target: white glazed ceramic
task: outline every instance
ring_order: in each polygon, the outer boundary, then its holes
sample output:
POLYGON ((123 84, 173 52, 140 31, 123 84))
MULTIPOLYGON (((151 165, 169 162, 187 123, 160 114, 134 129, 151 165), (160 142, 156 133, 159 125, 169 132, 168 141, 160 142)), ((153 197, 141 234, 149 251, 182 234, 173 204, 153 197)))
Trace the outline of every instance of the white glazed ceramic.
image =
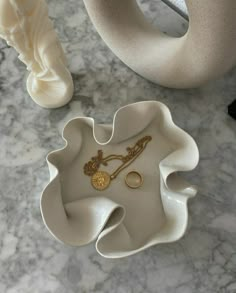
POLYGON ((177 88, 186 88, 199 86, 206 82, 223 74, 231 68, 236 65, 236 0, 186 0, 189 16, 189 28, 187 33, 181 38, 174 38, 162 33, 155 27, 150 24, 145 18, 136 1, 137 0, 84 0, 85 5, 93 23, 99 33, 103 39, 111 49, 121 60, 135 71, 146 78, 154 82, 165 86, 177 88))
MULTIPOLYGON (((196 194, 196 189, 181 179, 176 172, 192 170, 197 165, 199 158, 198 148, 191 137, 173 123, 170 112, 164 104, 154 101, 147 101, 128 105, 118 110, 114 117, 113 125, 95 125, 93 118, 81 117, 71 120, 65 127, 62 135, 67 145, 62 149, 50 153, 47 158, 50 174, 50 182, 43 192, 41 200, 41 211, 45 224, 51 233, 60 241, 75 246, 81 246, 96 240, 96 249, 103 256, 109 258, 124 257, 138 252, 158 243, 166 243, 175 241, 182 237, 186 230, 188 218, 187 201, 196 194), (152 140, 141 155, 126 169, 122 171, 105 191, 96 191, 91 184, 91 178, 83 173, 84 164, 97 154, 97 149, 103 149, 104 154, 125 154, 127 146, 133 146, 137 140, 146 135, 152 135, 152 140), (125 183, 125 175, 132 170, 136 170, 142 174, 144 180, 142 186, 137 189, 130 189, 125 183)), ((116 166, 110 162, 108 167, 104 167, 110 174, 116 166)))
POLYGON ((14 47, 19 54, 19 59, 26 64, 27 68, 30 72, 27 81, 27 88, 30 95, 36 103, 43 107, 50 108, 54 108, 62 106, 69 102, 73 94, 73 83, 71 75, 66 66, 66 60, 63 51, 51 22, 48 17, 47 6, 45 0, 0 0, 0 37, 4 38, 10 46, 14 47))

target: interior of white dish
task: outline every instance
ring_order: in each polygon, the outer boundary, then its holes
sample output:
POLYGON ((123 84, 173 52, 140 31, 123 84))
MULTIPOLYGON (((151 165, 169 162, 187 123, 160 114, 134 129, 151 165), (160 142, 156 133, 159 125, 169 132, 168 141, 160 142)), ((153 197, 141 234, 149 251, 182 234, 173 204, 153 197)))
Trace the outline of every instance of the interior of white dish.
MULTIPOLYGON (((182 157, 183 148, 188 149, 188 143, 193 141, 191 137, 171 123, 169 112, 163 104, 147 102, 127 106, 118 111, 114 119, 113 126, 95 125, 93 120, 89 118, 80 118, 70 121, 64 131, 64 137, 68 145, 62 150, 51 153, 48 158, 51 169, 51 175, 54 179, 44 192, 41 205, 44 219, 51 232, 59 239, 66 243, 77 246, 85 244, 97 239, 97 249, 103 255, 109 257, 118 257, 130 254, 158 242, 168 242, 173 241, 182 236, 186 228, 187 222, 187 210, 186 203, 189 193, 178 177, 169 175, 175 173, 176 169, 184 171, 187 166, 196 164, 196 152, 193 159, 190 157, 179 160, 179 156, 182 157), (103 150, 104 156, 112 154, 127 154, 126 148, 134 145, 138 140, 146 135, 150 135, 152 139, 141 154, 130 166, 125 169, 113 180, 108 188, 102 191, 95 190, 91 183, 91 177, 84 174, 84 164, 97 154, 98 149, 103 150), (125 177, 128 172, 136 169, 144 178, 142 186, 137 189, 131 189, 125 183, 125 177), (168 187, 167 181, 174 186, 176 190, 168 187), (175 165, 174 169, 170 166, 170 158, 175 165), (164 174, 161 174, 160 164, 162 164, 164 174)), ((121 163, 117 161, 111 161, 108 166, 99 168, 111 174, 121 163)))

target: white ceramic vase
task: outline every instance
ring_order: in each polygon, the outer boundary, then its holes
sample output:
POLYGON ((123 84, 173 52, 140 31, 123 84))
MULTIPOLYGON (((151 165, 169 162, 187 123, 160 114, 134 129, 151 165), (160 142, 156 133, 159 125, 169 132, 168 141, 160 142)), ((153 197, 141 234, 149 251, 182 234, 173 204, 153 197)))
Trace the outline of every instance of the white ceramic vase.
MULTIPOLYGON (((159 243, 166 243, 175 241, 182 237, 187 228, 188 216, 187 201, 196 194, 196 188, 185 182, 177 175, 177 171, 189 171, 196 167, 199 158, 198 149, 195 142, 189 135, 174 124, 168 109, 164 104, 154 101, 146 101, 133 104, 123 107, 116 112, 112 125, 95 125, 93 118, 83 117, 75 118, 68 123, 63 132, 63 137, 66 143, 64 148, 50 153, 47 158, 50 174, 50 182, 43 192, 41 199, 41 211, 46 226, 55 238, 69 245, 80 246, 96 240, 96 249, 103 257, 114 258, 124 257, 138 252, 159 243), (84 174, 84 165, 101 149, 107 154, 123 154, 128 146, 132 146, 140 138, 147 135, 152 136, 152 140, 148 144, 143 153, 116 177, 107 189, 99 191, 92 187, 91 178, 84 174), (143 185, 137 189, 129 188, 125 183, 125 174, 132 170, 137 170, 143 177, 143 185)), ((105 170, 111 171, 115 167, 110 163, 105 170)))
POLYGON ((167 87, 182 88, 198 87, 208 81, 216 78, 225 73, 236 64, 236 0, 231 0, 224 1, 220 0, 186 0, 186 4, 189 12, 189 28, 187 33, 181 38, 176 38, 170 37, 162 33, 156 28, 150 25, 139 8, 135 0, 84 0, 85 5, 93 23, 99 33, 103 39, 115 54, 126 64, 139 74, 152 81, 167 87))
POLYGON ((48 17, 47 6, 46 2, 42 0, 0 0, 0 37, 6 40, 9 45, 15 48, 19 55, 19 59, 26 64, 27 68, 30 73, 27 80, 27 89, 30 95, 36 103, 43 107, 50 108, 54 108, 62 106, 69 102, 73 94, 73 83, 71 75, 67 68, 65 56, 60 43, 54 30, 51 22, 48 17))

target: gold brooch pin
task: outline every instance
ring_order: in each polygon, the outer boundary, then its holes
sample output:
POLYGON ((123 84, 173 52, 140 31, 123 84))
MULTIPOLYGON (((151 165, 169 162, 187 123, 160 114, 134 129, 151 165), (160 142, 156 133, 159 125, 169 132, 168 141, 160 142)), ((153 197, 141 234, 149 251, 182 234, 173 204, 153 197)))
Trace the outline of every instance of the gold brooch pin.
MULTIPOLYGON (((145 149, 147 144, 152 140, 152 136, 145 136, 136 142, 136 144, 132 147, 127 147, 128 155, 117 155, 113 154, 103 158, 103 150, 98 150, 97 156, 91 158, 91 160, 84 165, 84 173, 89 176, 91 176, 91 183, 94 188, 101 191, 107 189, 110 184, 112 180, 114 180, 121 171, 129 166, 145 149), (99 169, 101 165, 106 166, 108 165, 108 162, 114 160, 119 160, 123 163, 111 174, 105 171, 99 169)), ((142 182, 144 180, 140 177, 142 182)), ((141 176, 138 172, 137 174, 141 176)), ((136 174, 131 174, 132 176, 136 174)))

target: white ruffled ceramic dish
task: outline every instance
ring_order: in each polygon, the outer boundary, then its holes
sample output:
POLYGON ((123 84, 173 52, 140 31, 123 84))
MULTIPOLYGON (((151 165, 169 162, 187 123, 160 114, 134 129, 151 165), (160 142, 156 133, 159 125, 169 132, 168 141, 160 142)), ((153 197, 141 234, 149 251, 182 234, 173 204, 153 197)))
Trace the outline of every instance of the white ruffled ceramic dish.
MULTIPOLYGON (((81 246, 96 240, 96 249, 103 257, 114 258, 124 257, 138 252, 158 243, 166 243, 175 241, 181 238, 186 231, 188 218, 187 200, 196 194, 196 189, 181 179, 176 172, 192 170, 198 164, 199 156, 197 145, 191 137, 173 123, 170 112, 164 104, 154 101, 146 101, 128 105, 118 110, 114 117, 113 125, 96 125, 92 118, 79 117, 68 122, 63 131, 63 137, 66 143, 64 148, 50 153, 47 158, 50 174, 50 182, 43 192, 41 200, 41 211, 46 226, 56 239, 74 246, 81 246), (117 154, 124 153, 126 147, 134 145, 138 139, 146 135, 151 135, 152 139, 148 144, 145 150, 131 165, 121 172, 108 188, 102 191, 95 190, 91 184, 91 178, 85 175, 83 168, 85 163, 101 149, 107 154, 113 153, 117 154), (125 184, 124 177, 130 170, 136 170, 142 174, 144 180, 142 186, 137 189, 131 189, 125 184)), ((110 164, 105 169, 110 172, 114 169, 114 165, 110 164)))

